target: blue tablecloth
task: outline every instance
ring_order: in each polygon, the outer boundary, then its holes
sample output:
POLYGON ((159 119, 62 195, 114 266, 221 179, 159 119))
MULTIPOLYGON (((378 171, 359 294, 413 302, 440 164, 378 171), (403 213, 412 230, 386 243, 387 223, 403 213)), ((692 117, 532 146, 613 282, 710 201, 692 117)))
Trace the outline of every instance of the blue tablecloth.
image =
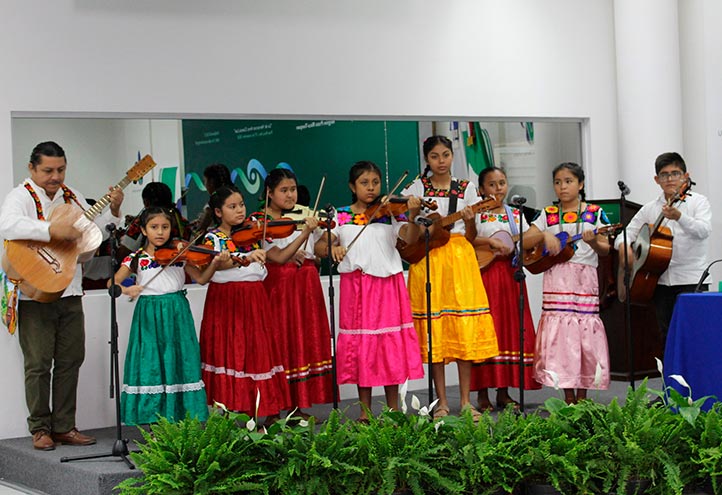
POLYGON ((674 380, 667 378, 673 374, 681 375, 691 387, 693 400, 706 396, 714 396, 715 399, 706 401, 703 409, 708 410, 715 401, 722 401, 722 293, 699 293, 697 294, 681 294, 676 303, 666 342, 664 365, 665 382, 667 386, 672 386, 684 396, 689 396, 689 391, 674 380))

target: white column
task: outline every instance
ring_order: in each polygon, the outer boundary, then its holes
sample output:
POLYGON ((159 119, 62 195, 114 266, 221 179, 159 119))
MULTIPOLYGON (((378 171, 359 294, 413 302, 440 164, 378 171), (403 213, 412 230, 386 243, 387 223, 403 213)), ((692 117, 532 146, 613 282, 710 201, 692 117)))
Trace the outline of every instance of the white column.
POLYGON ((620 179, 626 181, 632 192, 629 199, 641 203, 646 202, 660 192, 653 180, 655 157, 664 152, 677 151, 683 155, 682 104, 679 46, 678 0, 614 0, 614 8, 618 103, 619 161, 620 179))

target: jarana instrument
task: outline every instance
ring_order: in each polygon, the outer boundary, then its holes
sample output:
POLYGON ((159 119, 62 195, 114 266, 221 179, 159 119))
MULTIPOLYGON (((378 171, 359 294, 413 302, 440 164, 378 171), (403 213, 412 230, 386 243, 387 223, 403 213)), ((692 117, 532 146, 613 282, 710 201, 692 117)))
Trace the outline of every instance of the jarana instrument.
MULTIPOLYGON (((462 215, 461 210, 444 217, 437 213, 430 214, 428 218, 433 220, 433 224, 429 228, 429 249, 432 250, 448 243, 450 238, 450 230, 455 222, 461 219, 462 215)), ((424 236, 419 236, 419 239, 413 243, 407 243, 399 238, 397 241, 396 247, 403 259, 411 264, 421 261, 425 256, 425 241, 424 236)), ((501 205, 500 201, 492 197, 480 201, 470 206, 475 214, 485 210, 495 209, 501 205)))
MULTIPOLYGON (((102 232, 92 221, 110 202, 110 194, 106 194, 84 212, 72 204, 61 204, 52 211, 48 221, 52 223, 63 217, 69 217, 74 220, 74 225, 83 235, 76 241, 54 240, 47 242, 31 240, 12 240, 7 242, 2 262, 3 268, 10 279, 19 280, 19 288, 22 293, 38 302, 49 302, 59 299, 74 278, 79 256, 94 252, 102 242, 102 232)), ((124 189, 128 184, 141 178, 156 165, 151 156, 147 155, 128 170, 126 175, 114 188, 124 189)))
MULTIPOLYGON (((523 263, 525 267, 530 273, 535 274, 542 273, 557 264, 565 262, 572 258, 577 248, 576 243, 582 239, 582 233, 571 236, 566 232, 561 232, 554 235, 560 240, 561 250, 557 255, 551 255, 546 249, 543 242, 542 242, 531 248, 524 251, 523 263)), ((622 224, 617 223, 604 226, 594 230, 594 234, 609 234, 622 228, 622 224)))

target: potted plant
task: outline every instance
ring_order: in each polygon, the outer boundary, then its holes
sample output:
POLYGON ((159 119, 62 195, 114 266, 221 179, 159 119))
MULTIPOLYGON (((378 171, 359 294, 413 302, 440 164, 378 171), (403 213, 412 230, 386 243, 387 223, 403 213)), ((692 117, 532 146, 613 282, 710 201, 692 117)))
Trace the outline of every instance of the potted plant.
POLYGON ((358 458, 364 462, 363 466, 366 481, 378 494, 411 493, 418 495, 437 493, 444 494, 462 493, 462 486, 446 468, 450 456, 449 445, 445 438, 444 422, 434 422, 430 416, 427 408, 423 408, 425 414, 413 415, 398 411, 384 410, 379 417, 370 416, 368 424, 358 423, 354 425, 353 441, 358 449, 358 458))
POLYGON ((520 485, 523 475, 519 461, 527 446, 519 440, 518 432, 522 427, 527 417, 510 411, 501 411, 496 419, 485 412, 476 424, 470 414, 465 417, 457 418, 450 417, 446 420, 450 427, 450 433, 448 439, 452 456, 453 469, 464 486, 464 493, 484 495, 512 494, 520 485))
POLYGON ((255 424, 248 416, 214 411, 205 424, 190 416, 178 422, 171 422, 164 418, 159 418, 159 422, 151 426, 151 434, 141 429, 145 442, 139 445, 140 451, 129 455, 143 473, 143 477, 126 479, 117 486, 122 494, 205 494, 225 492, 268 493, 268 479, 271 473, 269 467, 257 462, 263 451, 272 446, 266 436, 246 429, 243 424, 255 424))

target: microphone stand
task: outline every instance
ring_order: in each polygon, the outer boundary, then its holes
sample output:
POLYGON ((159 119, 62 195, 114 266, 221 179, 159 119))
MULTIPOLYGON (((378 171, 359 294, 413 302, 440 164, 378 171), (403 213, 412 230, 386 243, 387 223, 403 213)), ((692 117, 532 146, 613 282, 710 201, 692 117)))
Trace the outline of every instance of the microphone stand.
MULTIPOLYGON (((515 246, 517 262, 516 270, 514 273, 514 279, 518 284, 519 288, 518 307, 519 335, 519 412, 524 415, 525 405, 524 391, 525 389, 524 334, 525 333, 524 322, 525 294, 525 283, 526 275, 523 268, 523 205, 526 201, 526 198, 518 197, 513 200, 514 205, 519 211, 519 243, 515 246)), ((515 221, 511 217, 510 222, 515 221)))
POLYGON ((704 282, 709 275, 709 272, 712 266, 717 263, 722 261, 722 259, 718 259, 710 263, 705 269, 695 288, 694 293, 698 293, 702 292, 702 288, 704 284, 704 282))
POLYGON ((424 227, 425 249, 425 257, 426 279, 425 285, 426 301, 426 311, 428 362, 428 403, 432 404, 434 395, 433 391, 432 352, 433 340, 432 336, 431 297, 432 287, 430 279, 430 227, 434 221, 424 217, 417 217, 415 221, 424 227))
POLYGON ((73 457, 62 457, 59 462, 69 462, 77 460, 83 460, 110 457, 120 457, 132 471, 135 467, 128 457, 129 453, 128 446, 128 440, 122 438, 120 391, 118 336, 118 327, 116 313, 116 298, 122 294, 121 287, 114 283, 114 275, 117 268, 117 240, 115 236, 116 225, 108 224, 105 228, 109 233, 110 259, 109 263, 111 284, 108 290, 110 297, 110 372, 110 398, 115 400, 116 424, 116 437, 111 453, 82 455, 73 457))
MULTIPOLYGON (((627 232, 627 223, 624 218, 626 207, 626 195, 629 194, 629 190, 621 180, 618 184, 621 193, 620 202, 620 220, 623 226, 622 230, 624 251, 624 277, 623 281, 625 289, 625 298, 624 303, 625 307, 624 318, 625 331, 628 339, 628 358, 630 378, 630 387, 635 391, 635 375, 634 352, 634 337, 632 332, 631 323, 632 318, 631 313, 630 279, 631 275, 631 270, 629 266, 629 262, 627 232)), ((618 263, 622 262, 618 258, 618 263)))
POLYGON ((329 310, 331 339, 332 378, 333 386, 333 408, 338 410, 338 405, 339 399, 338 395, 337 374, 336 349, 336 338, 335 309, 334 300, 335 296, 333 280, 333 267, 334 265, 332 253, 331 232, 331 221, 333 218, 333 207, 329 202, 324 209, 327 215, 326 230, 328 240, 327 245, 328 275, 329 284, 328 289, 329 310))

